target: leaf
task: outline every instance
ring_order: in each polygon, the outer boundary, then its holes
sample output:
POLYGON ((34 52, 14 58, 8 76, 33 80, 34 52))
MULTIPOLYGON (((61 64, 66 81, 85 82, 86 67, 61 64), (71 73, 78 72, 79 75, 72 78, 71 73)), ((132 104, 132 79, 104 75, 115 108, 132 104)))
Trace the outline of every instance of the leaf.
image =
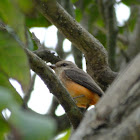
POLYGON ((5 88, 1 86, 0 87, 0 111, 4 110, 2 109, 11 108, 15 108, 13 107, 18 106, 16 102, 12 96, 11 93, 11 91, 6 88, 5 88))
POLYGON ((79 0, 71 0, 71 1, 73 4, 77 2, 79 0))
POLYGON ((26 22, 25 20, 27 26, 31 28, 32 27, 48 27, 52 25, 49 21, 44 18, 46 17, 42 17, 44 16, 40 13, 37 13, 34 11, 35 12, 30 15, 26 15, 26 20, 25 18, 26 22))
POLYGON ((22 138, 28 140, 49 140, 54 136, 55 128, 56 128, 54 120, 50 119, 52 118, 43 117, 43 116, 41 117, 37 115, 32 114, 27 112, 19 111, 21 110, 15 110, 17 111, 14 110, 12 115, 10 119, 11 125, 12 123, 14 127, 15 127, 22 138))
POLYGON ((66 135, 63 135, 65 136, 57 140, 68 140, 70 138, 71 134, 71 129, 69 129, 65 131, 66 133, 66 135))
POLYGON ((27 14, 31 13, 33 9, 33 5, 32 1, 28 0, 15 0, 18 5, 23 12, 27 14))
POLYGON ((9 132, 9 128, 8 124, 2 117, 1 115, 0 117, 0 140, 4 140, 4 138, 5 134, 9 132))
POLYGON ((26 42, 25 33, 24 20, 24 16, 20 10, 18 6, 19 5, 16 5, 14 0, 13 1, 11 0, 0 0, 0 15, 1 17, 4 22, 12 27, 19 37, 24 43, 26 42))
POLYGON ((10 90, 12 95, 13 95, 13 96, 17 103, 21 104, 22 103, 22 99, 15 89, 10 83, 8 78, 1 72, 0 73, 0 86, 4 87, 10 90))
POLYGON ((134 29, 137 22, 137 19, 139 15, 139 13, 138 9, 133 9, 132 11, 131 9, 131 14, 128 21, 128 26, 130 31, 133 32, 134 29))
POLYGON ((77 8, 76 10, 75 8, 75 16, 77 21, 80 22, 81 18, 82 20, 82 15, 81 10, 77 8))
POLYGON ((8 78, 12 78, 17 80, 22 86, 23 90, 26 90, 28 87, 30 80, 30 75, 29 66, 26 54, 25 53, 21 47, 19 45, 8 33, 4 31, 0 31, 0 64, 0 71, 8 78))
POLYGON ((140 4, 140 1, 138 0, 124 0, 121 2, 129 6, 134 5, 140 4))
POLYGON ((83 0, 83 8, 85 9, 88 5, 93 3, 93 1, 89 0, 83 0))

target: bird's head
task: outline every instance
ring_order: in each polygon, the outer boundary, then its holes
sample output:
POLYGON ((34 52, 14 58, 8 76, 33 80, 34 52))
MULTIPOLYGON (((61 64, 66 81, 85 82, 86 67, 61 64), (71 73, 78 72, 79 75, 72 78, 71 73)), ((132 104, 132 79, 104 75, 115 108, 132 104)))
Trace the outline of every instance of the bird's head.
POLYGON ((64 70, 72 68, 78 68, 75 64, 70 61, 68 61, 62 60, 64 61, 60 61, 55 64, 56 65, 51 65, 50 67, 55 71, 57 75, 61 74, 64 70))

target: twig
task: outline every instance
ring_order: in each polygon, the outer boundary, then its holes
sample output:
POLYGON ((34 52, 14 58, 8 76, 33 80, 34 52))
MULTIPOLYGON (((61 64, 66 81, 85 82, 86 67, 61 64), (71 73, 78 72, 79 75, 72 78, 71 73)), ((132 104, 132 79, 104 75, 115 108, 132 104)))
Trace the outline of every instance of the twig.
POLYGON ((55 113, 57 106, 58 108, 59 103, 57 99, 56 100, 55 96, 53 96, 53 99, 50 107, 48 112, 46 113, 49 114, 52 116, 56 116, 55 113))
POLYGON ((36 37, 34 33, 32 33, 32 41, 33 39, 38 47, 38 50, 42 49, 46 49, 43 47, 45 46, 41 44, 39 39, 36 37))
POLYGON ((23 102, 23 107, 24 109, 28 108, 27 104, 30 98, 32 91, 33 91, 35 82, 36 74, 34 73, 31 80, 29 88, 27 92, 24 97, 23 102))
POLYGON ((55 55, 56 54, 52 52, 47 49, 43 49, 45 50, 38 50, 34 51, 35 54, 43 60, 47 62, 52 62, 50 63, 55 64, 57 62, 62 60, 60 57, 55 55))

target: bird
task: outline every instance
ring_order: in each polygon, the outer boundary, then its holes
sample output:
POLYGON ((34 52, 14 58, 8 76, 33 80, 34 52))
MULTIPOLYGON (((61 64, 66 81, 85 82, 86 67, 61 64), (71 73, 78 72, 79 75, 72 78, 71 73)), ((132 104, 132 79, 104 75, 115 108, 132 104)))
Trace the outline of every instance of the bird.
POLYGON ((81 69, 77 67, 77 65, 70 61, 62 60, 60 61, 59 61, 54 65, 50 65, 50 67, 54 70, 56 75, 58 78, 62 83, 70 94, 71 96, 74 100, 77 106, 81 108, 86 108, 86 110, 89 106, 94 105, 97 103, 104 93, 102 90, 91 77, 88 73, 85 72, 81 69))

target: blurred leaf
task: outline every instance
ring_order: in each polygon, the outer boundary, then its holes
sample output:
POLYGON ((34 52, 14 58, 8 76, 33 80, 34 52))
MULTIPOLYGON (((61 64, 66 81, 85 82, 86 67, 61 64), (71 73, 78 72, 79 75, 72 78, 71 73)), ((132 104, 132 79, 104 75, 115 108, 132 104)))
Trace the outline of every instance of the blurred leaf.
POLYGON ((79 0, 71 0, 72 3, 75 3, 79 0))
POLYGON ((29 14, 31 15, 26 15, 25 21, 26 19, 25 23, 26 21, 26 24, 29 28, 34 27, 48 27, 52 25, 42 14, 38 13, 37 14, 34 10, 34 13, 29 14))
POLYGON ((24 43, 26 42, 25 33, 24 20, 24 16, 21 12, 19 8, 15 3, 14 1, 8 0, 0 0, 0 15, 3 21, 7 24, 11 26, 18 35, 20 38, 24 43))
POLYGON ((11 93, 17 102, 20 104, 22 103, 22 99, 15 89, 10 83, 8 77, 7 79, 6 75, 4 75, 0 70, 0 86, 7 88, 11 91, 11 93))
POLYGON ((18 5, 23 12, 27 14, 32 12, 33 8, 33 4, 32 1, 28 0, 15 0, 18 5))
POLYGON ((75 8, 75 17, 78 22, 80 22, 81 18, 82 20, 82 15, 81 10, 77 8, 76 10, 75 8))
POLYGON ((23 89, 26 90, 29 84, 30 80, 30 74, 28 62, 27 57, 25 53, 21 47, 19 45, 8 33, 4 31, 0 31, 0 64, 0 71, 8 77, 6 78, 12 78, 17 80, 21 84, 23 89))
POLYGON ((100 17, 96 22, 99 27, 104 27, 104 23, 102 19, 100 17))
POLYGON ((87 14, 88 12, 89 18, 88 24, 89 26, 89 30, 91 30, 93 25, 93 23, 97 22, 96 21, 101 19, 98 8, 97 4, 90 4, 86 9, 87 14))
POLYGON ((65 136, 57 140, 68 140, 70 137, 71 133, 71 129, 70 129, 66 131, 66 135, 63 135, 65 136))
POLYGON ((128 26, 130 31, 132 32, 133 31, 137 21, 137 19, 139 15, 138 16, 139 13, 137 8, 133 8, 132 10, 131 8, 131 14, 128 21, 128 26))
POLYGON ((88 5, 94 2, 91 0, 83 0, 83 9, 87 8, 88 5))
POLYGON ((134 5, 140 4, 140 1, 138 0, 122 0, 122 4, 123 3, 129 6, 134 5))
POLYGON ((50 119, 52 118, 43 117, 42 115, 42 117, 29 113, 17 110, 15 111, 14 111, 10 119, 10 121, 17 130, 20 135, 25 140, 50 140, 54 135, 55 130, 56 128, 54 120, 50 119))
POLYGON ((106 36, 103 32, 99 31, 97 32, 95 37, 102 43, 105 48, 106 46, 106 36))
POLYGON ((16 106, 17 106, 17 104, 12 95, 11 96, 11 91, 8 89, 1 86, 0 87, 0 111, 2 111, 4 109, 8 108, 12 108, 16 106))
POLYGON ((0 140, 4 140, 4 138, 5 134, 9 132, 9 128, 8 124, 2 117, 1 115, 0 117, 0 140))

